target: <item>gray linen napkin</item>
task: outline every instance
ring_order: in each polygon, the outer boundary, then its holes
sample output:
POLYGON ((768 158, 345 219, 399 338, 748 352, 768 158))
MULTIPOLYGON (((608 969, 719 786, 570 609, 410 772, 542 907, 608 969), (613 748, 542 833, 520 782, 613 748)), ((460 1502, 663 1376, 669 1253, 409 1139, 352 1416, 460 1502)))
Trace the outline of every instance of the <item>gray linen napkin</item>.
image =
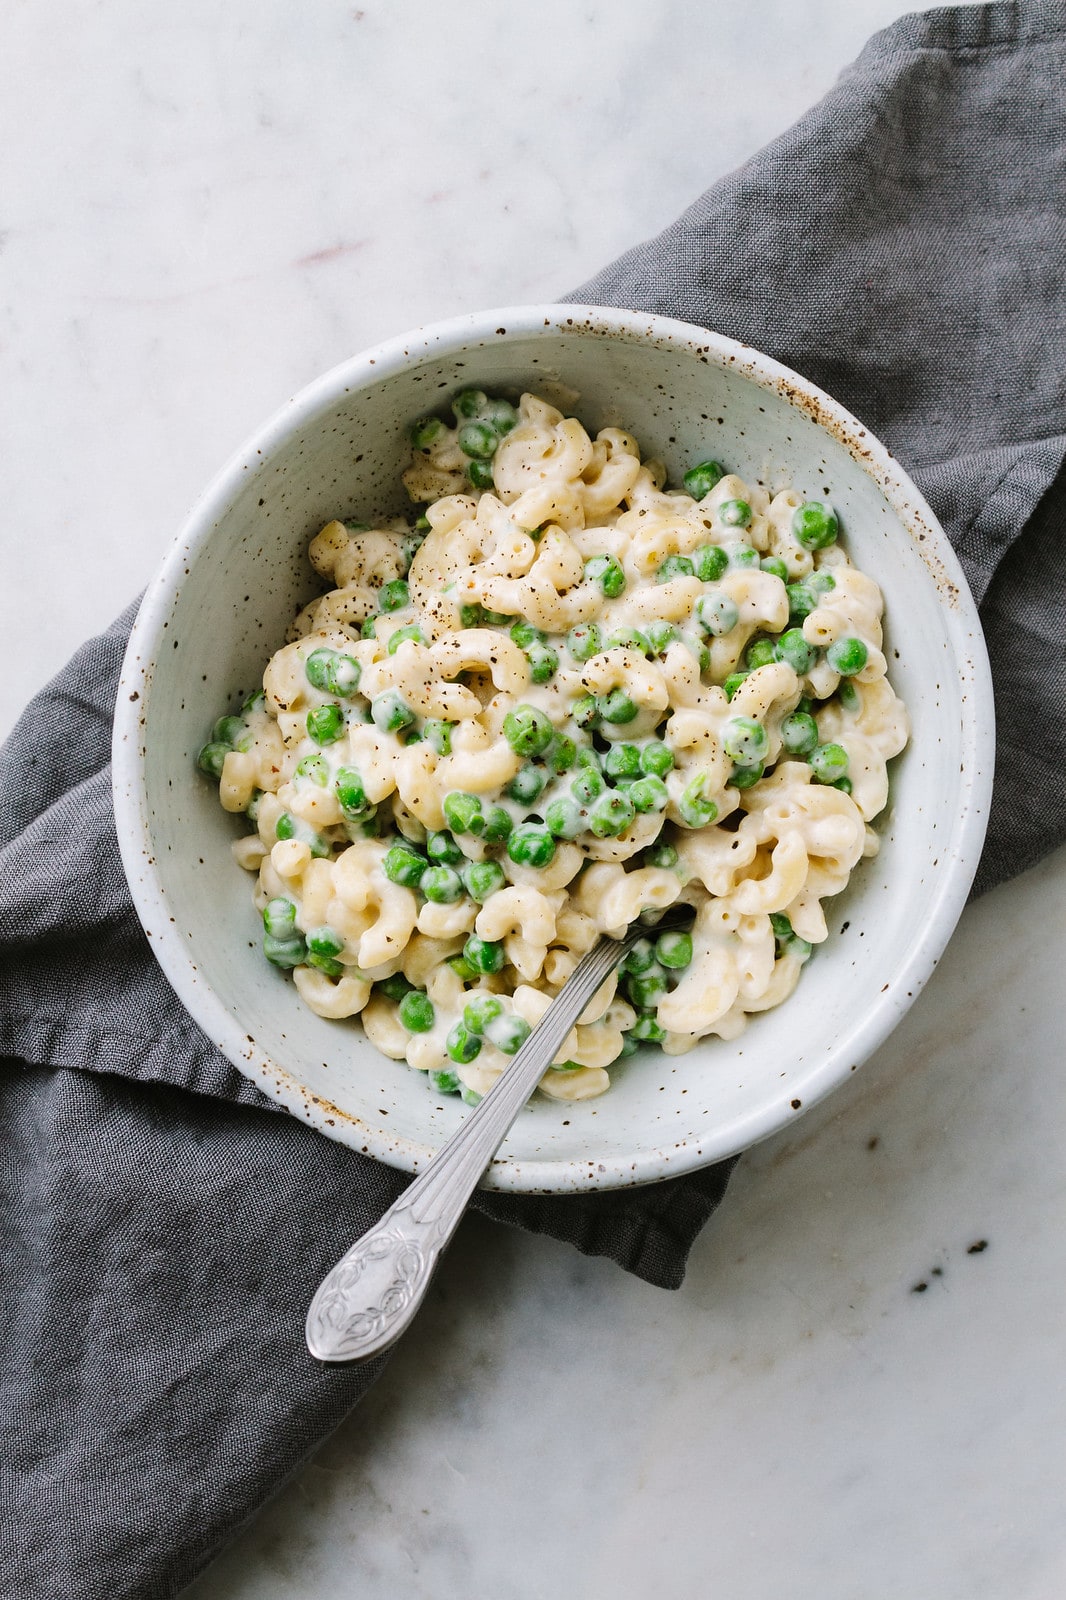
MULTIPOLYGON (((367 1388, 381 1368, 318 1370, 302 1349, 302 1311, 315 1282, 352 1236, 381 1212, 406 1181, 278 1114, 214 1050, 170 994, 139 931, 121 875, 110 807, 107 731, 129 614, 87 647, 28 710, 0 759, 0 1150, 4 1312, 0 1333, 0 1404, 7 1428, 0 1458, 0 1595, 155 1600, 174 1595, 367 1388), (64 740, 40 743, 41 719, 63 726, 64 740)), ((1066 834, 1066 596, 1057 559, 1066 502, 1063 289, 1063 145, 1059 120, 1066 61, 1066 16, 1059 4, 1000 4, 908 17, 875 38, 825 101, 750 163, 707 193, 671 230, 619 260, 572 298, 666 312, 741 338, 813 377, 870 423, 913 472, 946 525, 981 602, 999 696, 999 774, 981 888, 1032 864, 1066 834)), ((677 1286, 691 1242, 725 1190, 729 1166, 629 1194, 563 1200, 478 1197, 486 1213, 609 1256, 654 1283, 677 1286)))

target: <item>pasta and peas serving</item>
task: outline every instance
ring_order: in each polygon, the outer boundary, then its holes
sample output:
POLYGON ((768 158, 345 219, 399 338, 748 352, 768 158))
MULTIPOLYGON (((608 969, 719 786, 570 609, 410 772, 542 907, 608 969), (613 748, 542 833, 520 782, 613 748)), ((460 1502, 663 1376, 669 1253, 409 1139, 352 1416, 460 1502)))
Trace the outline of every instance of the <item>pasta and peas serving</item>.
POLYGON ((878 586, 847 559, 828 503, 746 484, 715 460, 693 466, 676 490, 626 431, 608 426, 592 438, 581 424, 530 393, 517 405, 467 389, 453 399, 454 427, 433 416, 415 423, 405 486, 424 514, 378 526, 332 520, 310 541, 310 562, 332 588, 302 611, 241 713, 221 718, 199 758, 228 811, 247 814, 255 830, 233 846, 239 863, 256 874, 266 958, 292 972, 302 1001, 325 1018, 360 1016, 370 1041, 471 1103, 488 1089, 595 940, 681 901, 694 909, 692 933, 648 933, 588 1005, 540 1087, 552 1099, 587 1099, 609 1088, 608 1067, 645 1043, 679 1054, 707 1036, 736 1037, 750 1015, 785 1001, 826 928, 821 900, 842 890, 858 860, 878 849, 871 823, 888 800, 887 764, 907 742, 907 713, 887 681, 878 586))

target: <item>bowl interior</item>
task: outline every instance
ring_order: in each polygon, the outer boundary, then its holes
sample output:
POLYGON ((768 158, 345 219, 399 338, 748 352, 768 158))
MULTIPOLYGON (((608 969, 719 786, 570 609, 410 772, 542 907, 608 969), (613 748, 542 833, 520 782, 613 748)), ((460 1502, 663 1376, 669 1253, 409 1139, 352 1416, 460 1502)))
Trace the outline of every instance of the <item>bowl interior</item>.
POLYGON ((880 448, 814 392, 751 352, 693 329, 652 319, 555 308, 555 315, 502 312, 490 328, 466 318, 349 362, 296 398, 221 475, 198 507, 145 602, 127 661, 116 727, 116 801, 124 856, 140 914, 175 989, 211 1038, 267 1092, 335 1137, 399 1166, 417 1170, 459 1123, 462 1105, 430 1091, 424 1076, 378 1055, 355 1023, 325 1022, 300 1004, 291 982, 263 962, 250 878, 231 861, 230 844, 240 831, 193 764, 213 720, 255 687, 297 608, 321 588, 305 560, 308 540, 329 517, 392 513, 407 507, 398 477, 408 457, 406 425, 469 384, 516 394, 528 388, 571 406, 589 429, 622 424, 666 463, 672 482, 693 462, 712 456, 772 491, 787 484, 814 498, 828 485, 852 559, 884 590, 890 675, 912 716, 912 743, 893 765, 891 806, 879 821, 881 853, 858 867, 849 890, 827 905, 831 932, 788 1003, 753 1020, 736 1042, 707 1041, 682 1058, 646 1051, 612 1069, 612 1089, 601 1099, 568 1106, 536 1098, 518 1119, 488 1177, 492 1187, 562 1190, 646 1181, 726 1156, 773 1131, 839 1083, 885 1037, 926 979, 959 914, 977 861, 989 778, 983 755, 991 718, 985 659, 975 614, 948 545, 906 479, 895 479, 880 448))

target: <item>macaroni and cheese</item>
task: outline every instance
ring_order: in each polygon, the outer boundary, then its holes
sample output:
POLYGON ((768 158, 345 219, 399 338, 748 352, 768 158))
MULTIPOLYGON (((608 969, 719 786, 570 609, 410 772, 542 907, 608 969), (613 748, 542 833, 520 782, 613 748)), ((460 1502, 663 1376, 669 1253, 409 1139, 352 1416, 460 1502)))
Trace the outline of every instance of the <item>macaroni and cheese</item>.
POLYGON ((595 434, 531 393, 517 405, 467 389, 453 399, 454 427, 433 416, 415 423, 405 486, 424 514, 378 525, 332 520, 310 541, 309 560, 330 588, 301 612, 265 672, 262 691, 219 722, 199 758, 229 812, 245 814, 255 829, 233 846, 238 862, 255 875, 267 959, 292 972, 301 1000, 324 1018, 359 1017, 378 1049, 427 1073, 434 1088, 473 1101, 488 1089, 592 944, 680 901, 694 908, 692 933, 648 933, 590 1002, 539 1088, 555 1100, 582 1100, 608 1089, 610 1065, 646 1043, 679 1054, 710 1035, 733 1039, 751 1015, 785 1001, 827 928, 821 901, 843 889, 858 861, 878 849, 872 822, 888 800, 887 763, 907 742, 907 712, 886 678, 879 586, 849 562, 829 503, 748 483, 712 459, 692 466, 677 489, 620 427, 595 434))

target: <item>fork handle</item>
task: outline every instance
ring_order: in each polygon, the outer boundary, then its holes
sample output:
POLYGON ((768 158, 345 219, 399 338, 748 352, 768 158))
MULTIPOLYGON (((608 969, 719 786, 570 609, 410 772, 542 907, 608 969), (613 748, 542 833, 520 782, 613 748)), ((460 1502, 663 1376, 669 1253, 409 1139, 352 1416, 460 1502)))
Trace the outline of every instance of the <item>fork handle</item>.
MULTIPOLYGON (((363 1361, 379 1354, 399 1338, 416 1314, 440 1255, 455 1232, 470 1197, 517 1116, 594 994, 625 954, 649 929, 636 923, 621 939, 602 938, 583 959, 500 1077, 426 1169, 329 1272, 312 1299, 306 1322, 307 1345, 312 1355, 325 1362, 363 1361)), ((664 918, 654 929, 657 934, 675 920, 664 918)))

